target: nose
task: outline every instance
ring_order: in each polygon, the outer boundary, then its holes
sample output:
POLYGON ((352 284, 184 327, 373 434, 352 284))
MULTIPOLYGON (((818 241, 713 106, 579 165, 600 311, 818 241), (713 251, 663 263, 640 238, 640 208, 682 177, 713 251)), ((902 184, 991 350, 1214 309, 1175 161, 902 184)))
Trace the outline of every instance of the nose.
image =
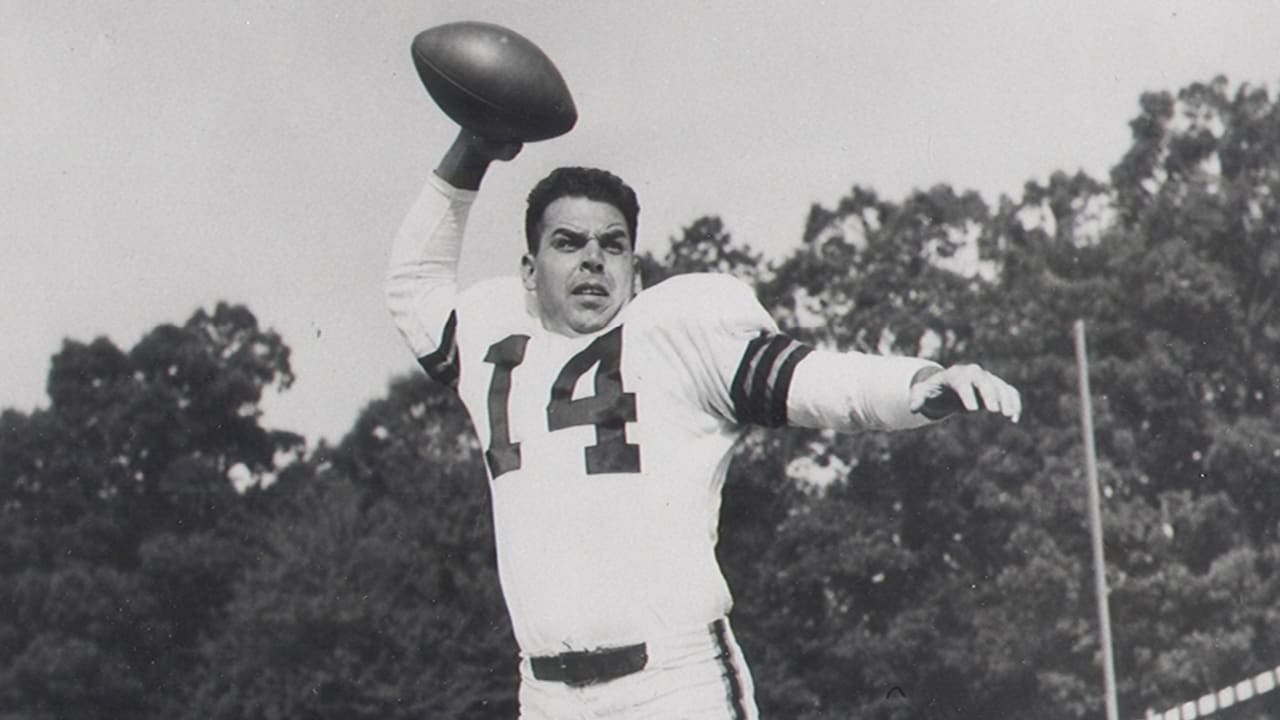
POLYGON ((604 268, 603 252, 597 242, 591 241, 583 247, 581 259, 581 268, 594 272, 602 272, 604 268))

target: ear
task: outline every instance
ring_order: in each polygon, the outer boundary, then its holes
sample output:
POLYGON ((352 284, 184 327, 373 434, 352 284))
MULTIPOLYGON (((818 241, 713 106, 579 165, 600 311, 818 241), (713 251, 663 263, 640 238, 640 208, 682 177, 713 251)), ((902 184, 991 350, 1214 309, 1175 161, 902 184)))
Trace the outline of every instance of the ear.
POLYGON ((534 256, 527 253, 521 257, 521 277, 524 288, 529 291, 536 290, 536 285, 535 272, 536 268, 534 256))
POLYGON ((638 295, 644 289, 644 284, 642 274, 642 266, 638 256, 632 256, 632 269, 633 273, 632 284, 632 296, 638 295))

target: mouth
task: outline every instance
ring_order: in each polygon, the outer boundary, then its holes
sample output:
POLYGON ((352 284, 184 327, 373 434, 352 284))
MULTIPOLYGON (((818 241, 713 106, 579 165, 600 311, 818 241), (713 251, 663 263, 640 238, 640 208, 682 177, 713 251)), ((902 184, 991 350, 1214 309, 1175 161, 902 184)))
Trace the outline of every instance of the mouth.
POLYGON ((592 297, 607 298, 610 294, 607 287, 603 284, 592 282, 585 282, 573 286, 571 290, 571 295, 581 297, 592 297))

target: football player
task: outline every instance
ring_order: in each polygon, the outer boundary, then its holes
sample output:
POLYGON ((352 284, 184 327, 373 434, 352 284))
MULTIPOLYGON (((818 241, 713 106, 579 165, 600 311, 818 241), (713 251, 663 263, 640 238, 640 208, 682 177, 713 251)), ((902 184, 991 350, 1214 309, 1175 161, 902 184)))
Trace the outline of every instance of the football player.
POLYGON ((806 346, 782 333, 749 287, 728 275, 681 275, 639 292, 635 248, 639 208, 634 191, 614 175, 599 169, 559 168, 528 195, 525 253, 517 277, 487 279, 460 290, 456 272, 470 208, 491 161, 513 159, 521 146, 491 142, 463 131, 446 153, 394 239, 386 288, 388 306, 401 333, 429 376, 458 390, 478 433, 490 478, 499 576, 520 652, 520 718, 755 718, 752 681, 728 620, 732 598, 715 556, 721 492, 734 443, 747 425, 792 425, 848 431, 916 428, 957 411, 991 411, 1017 421, 1022 408, 1018 390, 975 364, 944 368, 924 359, 833 352, 806 346))

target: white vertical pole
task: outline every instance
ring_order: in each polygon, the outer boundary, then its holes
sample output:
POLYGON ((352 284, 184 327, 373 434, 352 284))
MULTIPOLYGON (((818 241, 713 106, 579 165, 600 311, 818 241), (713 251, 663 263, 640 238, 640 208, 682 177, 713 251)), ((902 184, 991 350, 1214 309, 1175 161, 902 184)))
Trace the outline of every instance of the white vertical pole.
POLYGON ((1079 377, 1079 386, 1081 409, 1081 425, 1084 444, 1089 498, 1089 513, 1095 583, 1103 659, 1105 697, 1107 720, 1118 720, 1118 712, 1104 552, 1100 504, 1100 493, 1094 435, 1084 321, 1078 319, 1074 325, 1075 346, 1079 377))

